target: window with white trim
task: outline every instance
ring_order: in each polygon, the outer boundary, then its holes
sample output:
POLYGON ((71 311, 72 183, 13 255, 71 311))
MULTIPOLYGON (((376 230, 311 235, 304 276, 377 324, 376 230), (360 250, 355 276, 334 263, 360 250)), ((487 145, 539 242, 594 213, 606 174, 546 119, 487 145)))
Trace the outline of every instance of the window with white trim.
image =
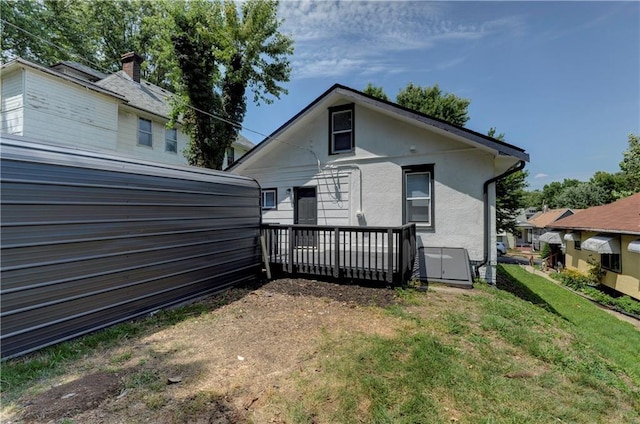
POLYGON ((263 189, 261 192, 261 206, 263 210, 277 209, 277 189, 263 189))
POLYGON ((152 147, 152 121, 142 118, 138 118, 138 145, 149 146, 147 147, 152 147))
POLYGON ((329 154, 336 154, 352 152, 354 149, 354 105, 351 104, 329 108, 329 154))
POLYGON ((404 206, 403 204, 404 216, 404 223, 416 223, 422 226, 427 226, 434 227, 433 222, 433 165, 423 165, 403 168, 404 206))
POLYGON ((177 153, 177 130, 174 128, 170 129, 165 129, 165 151, 173 153, 177 153))
POLYGON ((235 152, 233 147, 229 147, 226 151, 227 163, 227 167, 231 166, 234 163, 235 159, 235 152))

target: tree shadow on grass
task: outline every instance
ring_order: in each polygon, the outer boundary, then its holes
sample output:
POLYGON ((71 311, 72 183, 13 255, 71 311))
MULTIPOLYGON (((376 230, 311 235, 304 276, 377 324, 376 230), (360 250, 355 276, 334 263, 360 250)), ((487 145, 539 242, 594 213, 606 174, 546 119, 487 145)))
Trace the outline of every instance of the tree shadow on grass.
POLYGON ((526 286, 526 285, 516 279, 500 266, 498 268, 496 283, 496 287, 502 290, 509 292, 518 297, 552 313, 566 320, 566 318, 545 300, 526 286))

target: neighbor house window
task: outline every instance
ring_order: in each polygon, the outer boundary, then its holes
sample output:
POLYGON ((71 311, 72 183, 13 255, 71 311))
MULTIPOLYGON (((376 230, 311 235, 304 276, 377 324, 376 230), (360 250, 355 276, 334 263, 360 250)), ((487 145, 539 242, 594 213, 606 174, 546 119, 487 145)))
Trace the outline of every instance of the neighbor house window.
POLYGON ((601 264, 602 268, 618 273, 621 272, 621 265, 620 254, 601 254, 601 264))
POLYGON ((152 147, 152 121, 142 118, 138 118, 138 144, 150 147, 152 147))
POLYGON ((262 209, 277 209, 277 189, 263 189, 261 193, 262 202, 262 209))
POLYGON ((329 108, 329 154, 335 154, 352 152, 354 148, 354 104, 347 105, 329 108))
POLYGON ((579 240, 575 240, 574 243, 574 249, 577 250, 581 250, 581 241, 579 240))
POLYGON ((175 153, 177 153, 177 130, 175 129, 165 129, 165 151, 175 153))
POLYGON ((233 147, 231 147, 226 150, 227 162, 227 167, 231 166, 234 163, 235 159, 235 154, 233 147))
POLYGON ((404 223, 415 223, 433 227, 433 165, 403 167, 404 205, 404 223))

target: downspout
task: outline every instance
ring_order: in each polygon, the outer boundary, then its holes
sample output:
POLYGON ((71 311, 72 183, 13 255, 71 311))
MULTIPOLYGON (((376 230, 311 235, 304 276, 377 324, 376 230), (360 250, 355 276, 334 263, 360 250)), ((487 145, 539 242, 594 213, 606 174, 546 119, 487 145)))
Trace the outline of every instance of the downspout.
POLYGON ((484 182, 483 187, 484 213, 484 236, 483 261, 476 266, 476 278, 479 278, 479 268, 486 265, 489 259, 489 251, 488 249, 490 240, 489 221, 488 189, 489 185, 514 173, 523 169, 524 169, 526 162, 521 159, 516 166, 509 169, 505 172, 484 182))

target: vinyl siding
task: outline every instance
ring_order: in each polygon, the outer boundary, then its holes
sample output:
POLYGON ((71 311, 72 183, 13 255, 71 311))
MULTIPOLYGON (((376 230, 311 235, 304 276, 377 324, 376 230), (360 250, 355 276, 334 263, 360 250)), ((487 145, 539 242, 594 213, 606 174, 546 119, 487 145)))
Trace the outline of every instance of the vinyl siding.
POLYGON ((46 140, 56 143, 82 148, 105 150, 115 150, 116 141, 118 100, 66 81, 32 71, 26 71, 25 76, 25 87, 24 112, 25 126, 23 135, 37 139, 46 140))
POLYGON ((121 107, 118 116, 118 133, 116 150, 119 155, 145 160, 178 165, 186 165, 187 161, 183 154, 188 144, 188 136, 179 130, 177 133, 178 140, 177 153, 167 152, 165 149, 165 137, 166 121, 160 121, 158 117, 130 108, 121 107), (138 145, 138 120, 139 116, 152 121, 152 147, 142 145, 138 145))
POLYGON ((1 121, 0 132, 5 133, 19 135, 23 135, 24 113, 23 79, 24 71, 13 72, 8 75, 3 75, 1 80, 0 119, 1 121))

